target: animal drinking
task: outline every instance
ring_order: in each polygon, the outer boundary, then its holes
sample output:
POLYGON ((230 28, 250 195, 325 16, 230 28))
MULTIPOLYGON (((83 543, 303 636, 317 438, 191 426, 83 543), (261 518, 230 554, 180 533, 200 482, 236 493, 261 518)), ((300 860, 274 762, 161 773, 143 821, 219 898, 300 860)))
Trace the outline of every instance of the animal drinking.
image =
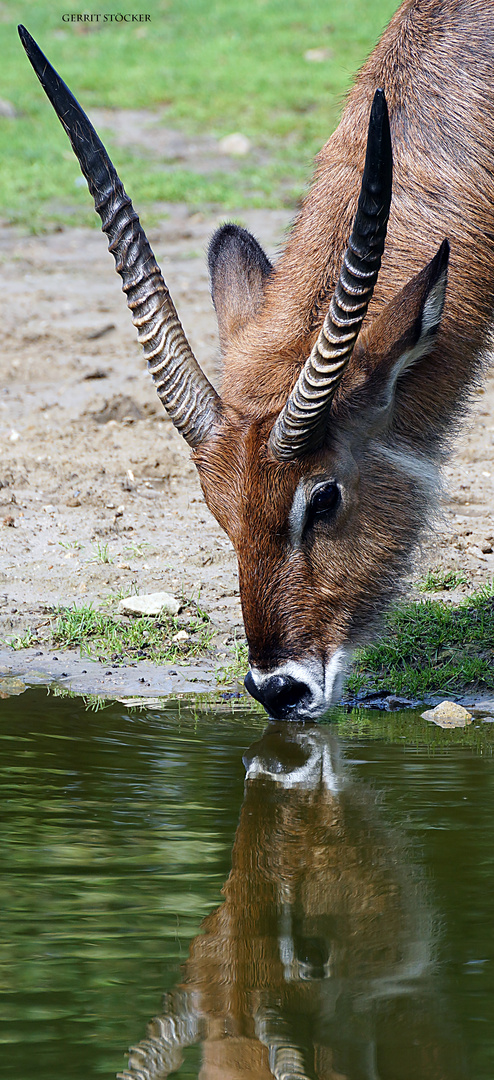
POLYGON ((439 467, 489 345, 494 289, 494 1, 482 0, 404 0, 357 79, 339 125, 317 158, 315 178, 282 255, 273 267, 253 236, 235 225, 224 225, 211 240, 209 255, 212 294, 218 320, 224 371, 220 392, 211 385, 193 355, 160 272, 131 203, 95 131, 71 94, 23 27, 20 32, 29 57, 70 138, 95 201, 161 402, 190 447, 208 506, 233 543, 238 560, 240 593, 251 664, 245 685, 274 718, 314 720, 340 695, 346 667, 354 649, 372 635, 400 582, 437 494, 439 467))

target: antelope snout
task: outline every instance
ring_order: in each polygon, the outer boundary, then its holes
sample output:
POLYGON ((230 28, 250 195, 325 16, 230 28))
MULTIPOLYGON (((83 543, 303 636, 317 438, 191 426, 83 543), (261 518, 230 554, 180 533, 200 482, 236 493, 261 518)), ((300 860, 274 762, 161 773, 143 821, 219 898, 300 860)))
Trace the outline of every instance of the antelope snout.
POLYGON ((262 704, 270 716, 278 720, 297 720, 302 718, 300 714, 305 714, 310 707, 312 696, 311 689, 306 683, 286 674, 276 674, 264 679, 258 686, 251 671, 249 671, 244 680, 245 687, 251 695, 262 704))
POLYGON ((244 684, 249 693, 262 704, 271 717, 278 720, 303 722, 318 720, 330 706, 338 702, 342 693, 346 670, 353 651, 351 645, 342 645, 335 649, 324 664, 316 657, 308 657, 305 661, 290 659, 283 664, 269 671, 263 671, 253 665, 245 678, 244 684))

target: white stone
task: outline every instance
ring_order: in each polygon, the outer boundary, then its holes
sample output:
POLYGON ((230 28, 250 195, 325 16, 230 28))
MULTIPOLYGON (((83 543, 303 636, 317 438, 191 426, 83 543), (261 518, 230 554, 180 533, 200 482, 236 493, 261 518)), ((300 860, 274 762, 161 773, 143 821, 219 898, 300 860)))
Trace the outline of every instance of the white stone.
POLYGON ((137 615, 157 616, 162 613, 173 616, 178 614, 182 606, 181 602, 172 595, 166 592, 158 592, 154 593, 126 597, 119 602, 119 611, 124 614, 137 615))
POLYGON ((219 147, 221 152, 230 156, 245 156, 249 153, 251 146, 250 140, 246 136, 239 132, 235 132, 221 139, 219 143, 219 147))
POLYGON ((310 49, 304 53, 304 59, 308 62, 322 63, 332 58, 333 55, 332 50, 324 47, 320 47, 316 48, 310 49))
POLYGON ((16 118, 18 115, 17 111, 14 106, 11 102, 5 99, 0 99, 0 116, 7 118, 16 118))
POLYGON ((451 728, 464 727, 472 722, 472 715, 462 706, 457 703, 445 700, 436 706, 434 709, 425 711, 421 717, 443 728, 451 728))
POLYGON ((19 678, 15 676, 6 676, 0 680, 0 697, 3 698, 22 694, 27 688, 26 684, 19 678))

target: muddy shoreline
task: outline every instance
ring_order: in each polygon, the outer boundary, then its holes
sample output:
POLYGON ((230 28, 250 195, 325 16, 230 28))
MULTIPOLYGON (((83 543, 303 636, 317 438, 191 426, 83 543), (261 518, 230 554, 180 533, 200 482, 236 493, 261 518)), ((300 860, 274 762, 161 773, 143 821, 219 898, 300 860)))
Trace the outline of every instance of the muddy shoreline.
MULTIPOLYGON (((57 650, 30 648, 19 651, 0 648, 0 698, 14 696, 33 686, 45 686, 52 691, 85 697, 124 701, 128 704, 159 705, 165 698, 208 694, 214 698, 243 700, 253 706, 252 700, 245 690, 241 679, 231 679, 222 685, 218 683, 218 671, 207 661, 191 664, 159 665, 142 661, 118 666, 81 656, 78 650, 71 649, 57 650)), ((398 712, 426 705, 433 707, 446 698, 444 693, 427 695, 422 699, 407 699, 391 693, 363 693, 358 698, 342 702, 349 710, 355 707, 398 712)), ((494 694, 452 692, 447 694, 448 699, 459 702, 480 719, 494 713, 494 694)))
POLYGON ((2 680, 16 679, 28 686, 56 686, 75 694, 117 698, 122 695, 145 699, 186 694, 198 694, 209 693, 218 689, 215 671, 208 662, 192 664, 162 666, 143 661, 117 666, 80 655, 79 650, 67 649, 57 651, 34 648, 18 651, 0 648, 0 695, 2 691, 2 680))

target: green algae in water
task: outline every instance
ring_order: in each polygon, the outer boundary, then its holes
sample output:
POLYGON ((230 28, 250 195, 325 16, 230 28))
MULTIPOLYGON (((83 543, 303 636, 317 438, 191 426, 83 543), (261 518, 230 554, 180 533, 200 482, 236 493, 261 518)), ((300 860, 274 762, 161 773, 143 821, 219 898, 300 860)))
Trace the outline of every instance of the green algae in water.
POLYGON ((197 1077, 202 1064, 206 1075, 264 1077, 281 1041, 309 1076, 406 1080, 410 1077, 491 1080, 494 1073, 494 761, 491 752, 492 725, 466 732, 432 731, 416 714, 334 713, 334 723, 310 727, 270 724, 247 708, 195 708, 171 700, 164 709, 130 710, 115 702, 99 712, 86 711, 80 699, 52 698, 40 689, 0 702, 1 783, 0 975, 2 988, 0 1073, 12 1080, 79 1080, 125 1072, 129 1045, 142 1046, 150 1018, 186 1020, 193 1044, 185 1050, 179 1076, 197 1077))

